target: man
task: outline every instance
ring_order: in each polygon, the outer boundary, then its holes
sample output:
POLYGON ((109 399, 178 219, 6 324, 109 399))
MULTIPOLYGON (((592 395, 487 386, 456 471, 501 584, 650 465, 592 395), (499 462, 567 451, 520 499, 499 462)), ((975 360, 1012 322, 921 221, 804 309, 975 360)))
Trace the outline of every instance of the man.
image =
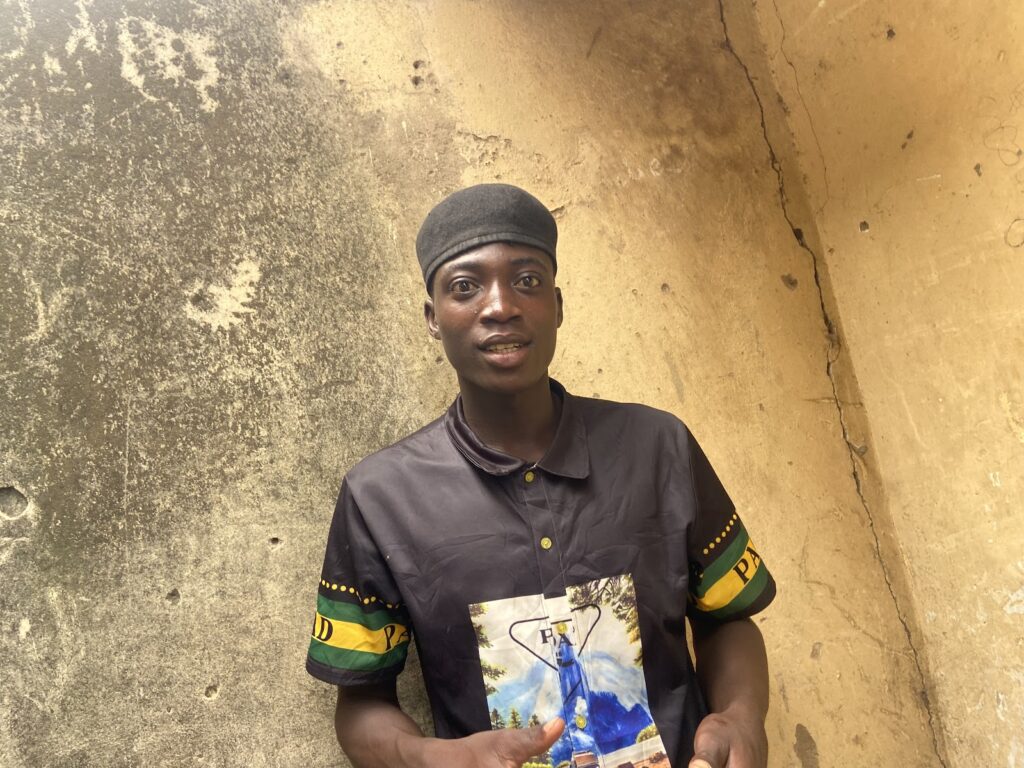
POLYGON ((417 237, 417 251, 429 296, 425 303, 426 328, 442 344, 459 380, 460 395, 442 418, 358 464, 346 475, 331 525, 307 665, 310 674, 340 686, 335 722, 338 741, 357 768, 412 767, 518 768, 529 761, 541 765, 764 768, 766 761, 767 666, 762 636, 748 617, 771 602, 776 587, 697 441, 675 416, 646 407, 572 396, 547 376, 563 314, 563 297, 555 284, 557 227, 548 210, 537 199, 516 187, 490 183, 453 193, 430 212, 417 237), (426 738, 398 706, 395 685, 414 629, 437 738, 426 738), (696 674, 686 648, 685 619, 693 628, 696 674))

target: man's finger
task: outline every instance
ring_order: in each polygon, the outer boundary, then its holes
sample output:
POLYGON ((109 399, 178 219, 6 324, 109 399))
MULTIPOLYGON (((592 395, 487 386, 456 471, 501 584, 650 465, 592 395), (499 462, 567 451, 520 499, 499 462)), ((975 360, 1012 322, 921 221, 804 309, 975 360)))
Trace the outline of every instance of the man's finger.
POLYGON ((564 721, 560 718, 555 718, 542 725, 521 729, 509 729, 495 732, 502 734, 505 741, 504 750, 508 757, 521 763, 532 757, 544 753, 558 740, 564 729, 564 721))

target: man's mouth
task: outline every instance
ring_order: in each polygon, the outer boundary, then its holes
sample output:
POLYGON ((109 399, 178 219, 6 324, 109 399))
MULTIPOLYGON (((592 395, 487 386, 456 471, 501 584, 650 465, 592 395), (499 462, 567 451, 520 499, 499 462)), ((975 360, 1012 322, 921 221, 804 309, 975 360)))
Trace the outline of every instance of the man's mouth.
POLYGON ((525 346, 525 344, 517 343, 496 343, 484 347, 484 350, 490 352, 501 352, 514 350, 525 346))

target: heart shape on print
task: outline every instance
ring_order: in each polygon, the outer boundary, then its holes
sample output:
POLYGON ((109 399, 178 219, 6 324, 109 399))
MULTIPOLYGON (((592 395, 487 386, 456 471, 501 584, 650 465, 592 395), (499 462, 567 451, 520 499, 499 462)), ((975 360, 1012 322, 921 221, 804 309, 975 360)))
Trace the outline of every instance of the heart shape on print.
MULTIPOLYGON (((517 636, 515 630, 520 626, 545 622, 550 622, 550 616, 521 620, 511 623, 508 629, 509 637, 519 646, 552 669, 557 670, 556 666, 532 649, 517 636)), ((588 610, 596 611, 594 618, 578 647, 577 654, 582 652, 588 641, 602 614, 600 606, 591 603, 573 608, 570 612, 574 614, 582 613, 588 610)))

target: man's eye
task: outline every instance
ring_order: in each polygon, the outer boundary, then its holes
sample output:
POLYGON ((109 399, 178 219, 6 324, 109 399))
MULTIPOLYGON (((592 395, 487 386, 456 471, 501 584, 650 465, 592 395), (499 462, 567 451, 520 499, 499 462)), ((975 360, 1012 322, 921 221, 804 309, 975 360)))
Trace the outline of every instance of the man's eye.
POLYGON ((467 293, 471 291, 473 287, 471 281, 464 279, 457 279, 451 284, 450 288, 453 293, 467 293))
POLYGON ((540 286, 540 279, 533 275, 525 275, 519 279, 519 283, 524 286, 522 287, 533 288, 540 286))

